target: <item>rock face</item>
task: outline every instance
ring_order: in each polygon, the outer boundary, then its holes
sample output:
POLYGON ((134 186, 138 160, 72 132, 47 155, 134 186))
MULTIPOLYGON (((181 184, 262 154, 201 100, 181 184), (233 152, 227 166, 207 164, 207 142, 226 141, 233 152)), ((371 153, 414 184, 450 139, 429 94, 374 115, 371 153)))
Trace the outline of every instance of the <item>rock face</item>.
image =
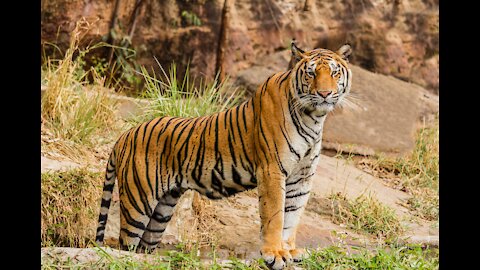
MULTIPOLYGON (((339 108, 327 116, 323 137, 323 149, 348 152, 365 155, 370 155, 376 152, 385 152, 391 154, 402 154, 412 149, 415 141, 415 132, 425 119, 427 123, 439 112, 438 97, 418 85, 405 82, 390 76, 373 73, 355 65, 351 65, 352 73, 351 101, 357 105, 353 107, 339 108)), ((236 83, 245 86, 248 92, 251 93, 272 74, 286 70, 290 56, 288 51, 281 51, 258 60, 259 64, 239 72, 236 83)))
MULTIPOLYGON (((251 66, 263 56, 288 48, 291 39, 296 38, 300 47, 335 49, 345 43, 350 43, 354 51, 352 63, 366 69, 416 83, 435 93, 438 89, 439 38, 438 0, 355 1, 316 0, 296 1, 290 0, 268 1, 236 0, 230 8, 225 65, 227 73, 232 77, 236 77, 239 71, 251 66)), ((119 2, 114 40, 119 44, 122 37, 131 40, 139 64, 156 67, 154 56, 165 68, 173 61, 184 67, 189 62, 192 74, 212 78, 215 72, 216 55, 221 22, 221 12, 224 1, 172 1, 142 1, 135 20, 135 0, 109 1, 60 0, 56 1, 42 1, 41 21, 42 25, 42 42, 55 42, 62 50, 68 46, 68 39, 76 21, 83 17, 93 22, 93 29, 86 35, 85 42, 98 42, 107 38, 115 3, 119 2)), ((47 46, 47 52, 53 53, 56 49, 47 46)))
POLYGON ((352 96, 356 97, 355 103, 357 103, 359 108, 355 109, 348 108, 336 110, 327 117, 324 128, 324 147, 327 148, 362 154, 372 154, 376 152, 384 152, 394 154, 400 154, 413 149, 415 141, 415 133, 422 121, 431 119, 438 111, 438 97, 431 94, 417 85, 404 82, 395 78, 369 72, 357 66, 352 66, 352 96))

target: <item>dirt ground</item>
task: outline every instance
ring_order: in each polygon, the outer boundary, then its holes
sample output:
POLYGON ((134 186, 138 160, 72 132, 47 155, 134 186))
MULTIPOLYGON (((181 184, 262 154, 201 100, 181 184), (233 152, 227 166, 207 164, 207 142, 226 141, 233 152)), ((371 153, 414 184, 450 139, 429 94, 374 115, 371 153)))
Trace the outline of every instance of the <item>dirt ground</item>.
MULTIPOLYGON (((310 198, 298 229, 297 245, 303 247, 320 248, 329 246, 342 241, 349 246, 362 246, 367 247, 375 245, 375 239, 367 235, 357 233, 348 229, 344 225, 332 223, 329 195, 340 192, 350 199, 354 199, 364 193, 370 194, 383 204, 393 209, 407 229, 402 238, 407 242, 424 243, 432 245, 438 245, 439 228, 434 223, 414 217, 402 204, 411 196, 400 190, 389 187, 380 179, 358 169, 344 159, 322 155, 314 180, 314 185, 310 198)), ((243 259, 250 259, 259 258, 260 238, 260 221, 258 211, 258 201, 256 189, 225 199, 216 201, 209 200, 194 192, 187 192, 177 206, 174 216, 164 234, 160 249, 168 249, 180 242, 198 242, 203 243, 205 254, 211 250, 209 243, 215 243, 219 259, 225 259, 231 256, 243 259)), ((118 195, 114 193, 113 201, 110 211, 106 232, 106 244, 116 248, 118 243, 119 223, 119 208, 118 195)), ((57 162, 44 159, 42 163, 42 168, 46 166, 57 169, 68 168, 72 166, 72 162, 57 162)))

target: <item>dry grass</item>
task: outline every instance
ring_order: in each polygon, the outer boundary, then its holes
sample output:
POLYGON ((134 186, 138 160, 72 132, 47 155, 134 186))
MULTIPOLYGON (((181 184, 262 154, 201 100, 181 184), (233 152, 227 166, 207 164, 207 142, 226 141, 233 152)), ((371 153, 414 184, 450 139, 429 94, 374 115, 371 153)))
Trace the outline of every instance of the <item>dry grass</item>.
POLYGON ((402 234, 404 230, 394 210, 384 205, 371 195, 367 195, 363 194, 353 200, 346 199, 346 196, 341 193, 331 194, 328 198, 331 200, 332 218, 333 222, 337 224, 345 224, 348 228, 358 232, 364 232, 374 236, 380 240, 393 240, 402 234))
POLYGON ((200 249, 211 248, 215 246, 218 241, 216 233, 219 223, 216 213, 216 209, 213 201, 209 199, 202 196, 195 191, 194 198, 192 204, 193 211, 195 216, 196 224, 196 229, 195 234, 190 236, 190 240, 186 245, 186 250, 190 250, 194 247, 200 249))
POLYGON ((42 173, 41 178, 41 238, 42 246, 86 247, 91 239, 94 239, 96 226, 96 222, 98 215, 98 206, 102 191, 101 186, 103 182, 103 174, 98 172, 92 172, 85 168, 81 168, 63 172, 42 173))
POLYGON ((90 25, 87 21, 82 20, 77 23, 71 36, 70 45, 65 54, 63 59, 45 59, 45 63, 42 69, 42 86, 45 90, 42 96, 41 105, 42 134, 45 138, 42 145, 42 152, 56 152, 75 160, 84 159, 89 152, 94 152, 97 147, 113 140, 121 127, 120 121, 115 114, 117 103, 107 95, 114 91, 105 87, 105 78, 100 76, 93 68, 87 72, 83 71, 83 57, 89 50, 102 45, 97 45, 81 50, 79 44, 84 33, 88 32, 90 25), (87 75, 91 75, 93 82, 87 80, 87 75))
POLYGON ((429 127, 425 126, 418 131, 415 147, 411 153, 403 157, 395 158, 378 155, 373 158, 364 159, 358 162, 357 166, 375 176, 385 180, 388 185, 406 192, 413 196, 406 202, 406 206, 411 210, 419 217, 428 220, 437 220, 439 211, 439 199, 438 195, 439 181, 439 138, 438 119, 435 124, 429 127))

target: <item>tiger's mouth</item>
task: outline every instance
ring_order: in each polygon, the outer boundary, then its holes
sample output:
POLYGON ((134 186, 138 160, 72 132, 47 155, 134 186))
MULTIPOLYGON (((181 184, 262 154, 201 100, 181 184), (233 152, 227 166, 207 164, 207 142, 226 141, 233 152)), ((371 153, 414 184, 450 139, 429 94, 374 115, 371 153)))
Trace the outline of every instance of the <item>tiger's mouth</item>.
POLYGON ((312 102, 312 106, 314 110, 326 111, 328 112, 333 110, 336 104, 336 102, 329 102, 325 100, 323 101, 314 101, 312 102))
POLYGON ((320 117, 321 117, 334 110, 336 102, 320 101, 312 101, 306 106, 305 106, 303 112, 311 116, 320 117))

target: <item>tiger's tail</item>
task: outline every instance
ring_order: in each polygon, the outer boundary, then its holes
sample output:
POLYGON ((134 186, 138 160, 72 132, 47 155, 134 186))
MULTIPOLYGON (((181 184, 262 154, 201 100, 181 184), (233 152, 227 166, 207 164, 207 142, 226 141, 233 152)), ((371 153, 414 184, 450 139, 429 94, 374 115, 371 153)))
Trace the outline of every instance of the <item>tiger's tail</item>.
POLYGON ((115 150, 113 150, 110 155, 107 163, 103 191, 99 216, 98 220, 98 224, 96 236, 96 242, 99 246, 103 246, 104 235, 105 233, 106 224, 108 217, 108 213, 110 206, 112 198, 113 190, 115 183, 116 176, 115 159, 115 150))

